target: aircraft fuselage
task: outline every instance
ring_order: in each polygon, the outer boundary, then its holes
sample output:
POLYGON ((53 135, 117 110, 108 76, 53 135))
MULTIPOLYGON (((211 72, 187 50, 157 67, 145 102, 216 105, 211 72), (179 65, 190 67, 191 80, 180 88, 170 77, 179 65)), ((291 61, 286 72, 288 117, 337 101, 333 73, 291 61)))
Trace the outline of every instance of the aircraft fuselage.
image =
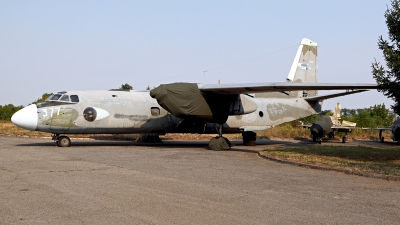
MULTIPOLYGON (((151 98, 148 91, 70 91, 57 93, 53 100, 49 99, 44 102, 29 106, 16 113, 13 117, 13 122, 17 125, 26 129, 47 132, 55 134, 112 134, 135 133, 156 133, 160 134, 171 133, 216 133, 215 124, 196 120, 185 120, 174 116, 161 107, 155 99, 151 98)), ((320 104, 311 105, 302 98, 255 98, 245 95, 241 97, 256 104, 256 108, 254 112, 241 115, 235 115, 229 116, 227 121, 223 126, 224 133, 235 133, 249 131, 264 130, 280 124, 313 114, 320 110, 320 104)))

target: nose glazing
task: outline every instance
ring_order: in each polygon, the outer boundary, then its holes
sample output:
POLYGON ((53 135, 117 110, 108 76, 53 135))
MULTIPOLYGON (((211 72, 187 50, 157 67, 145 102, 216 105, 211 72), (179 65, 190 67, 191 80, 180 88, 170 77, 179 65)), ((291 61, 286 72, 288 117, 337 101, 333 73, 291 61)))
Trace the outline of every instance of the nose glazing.
POLYGON ((17 126, 25 129, 34 131, 37 127, 38 117, 37 110, 37 106, 34 104, 32 104, 14 113, 11 119, 12 123, 13 123, 17 126))

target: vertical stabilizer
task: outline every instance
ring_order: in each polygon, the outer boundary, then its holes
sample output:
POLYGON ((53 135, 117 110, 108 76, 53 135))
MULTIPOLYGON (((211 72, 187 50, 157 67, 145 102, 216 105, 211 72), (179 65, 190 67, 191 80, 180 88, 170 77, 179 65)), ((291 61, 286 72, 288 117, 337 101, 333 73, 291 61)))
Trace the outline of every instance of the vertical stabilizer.
POLYGON ((335 118, 339 120, 341 116, 341 104, 338 102, 335 108, 333 115, 335 118))
MULTIPOLYGON (((303 38, 299 46, 292 65, 290 69, 289 73, 286 79, 287 82, 306 83, 317 83, 317 43, 310 40, 306 38, 303 38)), ((272 93, 256 93, 254 97, 267 98, 303 98, 308 97, 317 96, 317 91, 313 90, 304 90, 302 91, 289 91, 280 93, 276 92, 272 93)))
POLYGON ((333 116, 330 117, 333 124, 333 126, 341 126, 340 117, 342 116, 340 115, 341 109, 341 104, 338 102, 333 112, 333 116))
MULTIPOLYGON (((290 70, 288 76, 286 80, 289 82, 304 83, 317 83, 317 43, 305 38, 301 42, 290 70)), ((317 96, 317 91, 306 91, 306 90, 302 92, 294 93, 296 97, 304 97, 317 96)))

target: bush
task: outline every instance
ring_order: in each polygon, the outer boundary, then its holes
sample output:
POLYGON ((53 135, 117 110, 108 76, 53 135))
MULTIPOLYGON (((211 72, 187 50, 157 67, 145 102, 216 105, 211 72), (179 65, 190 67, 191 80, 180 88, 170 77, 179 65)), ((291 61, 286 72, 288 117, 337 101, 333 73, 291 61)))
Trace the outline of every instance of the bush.
POLYGON ((5 120, 10 121, 13 114, 19 110, 23 108, 23 106, 15 106, 12 104, 7 104, 9 105, 0 106, 0 120, 5 120))

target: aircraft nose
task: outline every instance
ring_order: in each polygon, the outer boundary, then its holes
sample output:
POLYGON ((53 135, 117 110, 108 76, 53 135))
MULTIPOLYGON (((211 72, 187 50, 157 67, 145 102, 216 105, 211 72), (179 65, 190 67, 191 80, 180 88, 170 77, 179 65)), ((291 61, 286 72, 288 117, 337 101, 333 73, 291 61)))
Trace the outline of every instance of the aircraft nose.
POLYGON ((37 110, 37 106, 34 104, 28 106, 23 108, 12 115, 11 119, 12 123, 13 123, 17 126, 25 129, 34 131, 37 127, 38 117, 37 110))

